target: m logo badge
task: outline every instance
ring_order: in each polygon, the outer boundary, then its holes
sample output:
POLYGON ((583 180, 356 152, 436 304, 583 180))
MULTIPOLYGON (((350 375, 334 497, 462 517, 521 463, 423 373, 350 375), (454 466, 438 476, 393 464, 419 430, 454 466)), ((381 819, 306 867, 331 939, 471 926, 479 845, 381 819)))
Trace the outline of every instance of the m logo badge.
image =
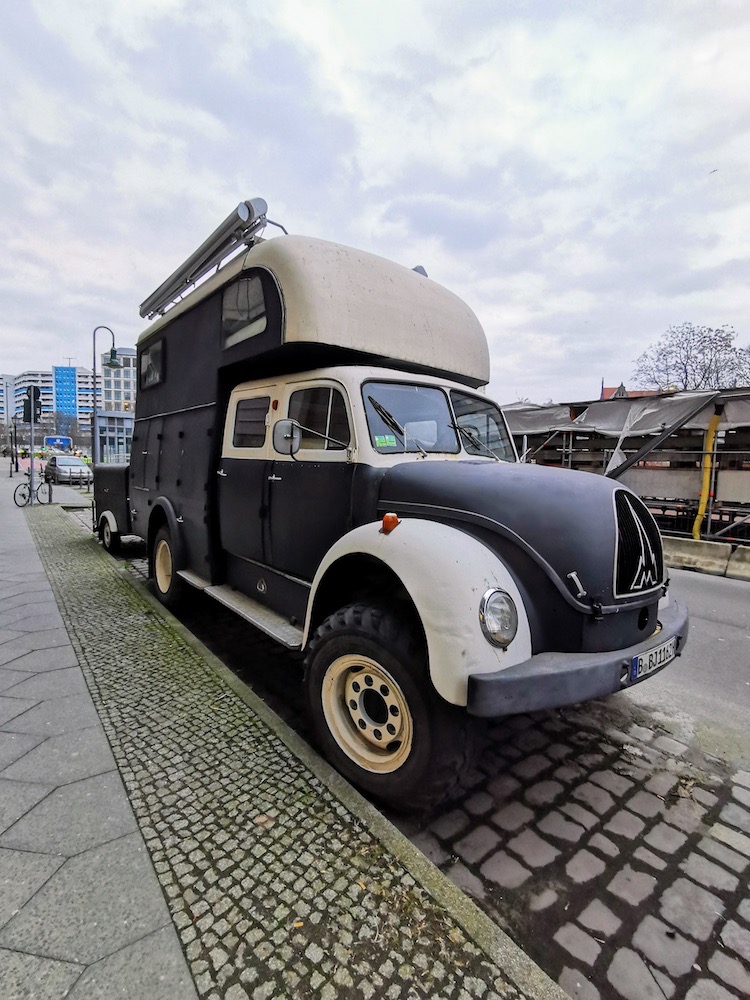
POLYGON ((639 499, 622 490, 616 494, 616 504, 618 527, 616 566, 616 596, 624 596, 653 589, 660 584, 662 576, 662 557, 658 529, 649 512, 639 499))

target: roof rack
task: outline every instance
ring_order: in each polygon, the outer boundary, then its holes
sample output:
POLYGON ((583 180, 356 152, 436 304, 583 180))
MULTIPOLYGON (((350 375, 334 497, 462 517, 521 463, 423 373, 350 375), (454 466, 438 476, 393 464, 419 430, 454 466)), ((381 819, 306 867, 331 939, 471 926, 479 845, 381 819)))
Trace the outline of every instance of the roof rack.
POLYGON ((249 246, 255 243, 260 233, 271 220, 266 220, 267 204, 262 198, 254 198, 240 203, 201 246, 140 305, 140 317, 151 319, 162 313, 182 295, 188 286, 194 284, 212 268, 218 265, 242 245, 249 246))

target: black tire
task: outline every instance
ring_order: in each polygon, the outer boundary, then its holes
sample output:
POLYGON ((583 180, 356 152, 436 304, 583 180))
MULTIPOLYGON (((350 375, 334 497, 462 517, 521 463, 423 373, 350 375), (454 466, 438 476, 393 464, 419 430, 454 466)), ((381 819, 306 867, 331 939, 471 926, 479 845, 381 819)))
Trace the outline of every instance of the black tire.
POLYGON ((176 607, 181 601, 184 595, 185 584, 177 575, 174 554, 174 547, 168 527, 164 526, 157 531, 154 540, 152 554, 153 581, 155 594, 161 603, 167 607, 176 607))
POLYGON ((30 499, 30 487, 28 483, 21 483, 16 488, 14 492, 14 502, 18 507, 22 507, 28 504, 30 499))
POLYGON ((51 490, 49 484, 45 482, 40 483, 36 491, 36 495, 37 499, 41 504, 50 503, 51 499, 51 490))
POLYGON ((99 534, 104 549, 111 554, 115 555, 121 550, 121 537, 120 533, 113 531, 106 517, 102 522, 99 534))
POLYGON ((388 608, 355 603, 328 617, 311 640, 305 664, 305 695, 314 736, 323 753, 339 772, 369 796, 403 811, 421 811, 456 796, 461 790, 475 757, 475 731, 465 709, 447 703, 437 694, 428 675, 424 642, 407 623, 388 608))

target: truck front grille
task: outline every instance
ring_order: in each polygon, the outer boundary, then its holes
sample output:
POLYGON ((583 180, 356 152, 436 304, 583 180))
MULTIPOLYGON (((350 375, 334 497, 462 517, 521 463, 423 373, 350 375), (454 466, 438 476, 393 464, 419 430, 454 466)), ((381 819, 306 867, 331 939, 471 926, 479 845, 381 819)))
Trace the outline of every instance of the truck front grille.
POLYGON ((617 530, 614 591, 616 597, 623 597, 657 588, 663 581, 663 554, 661 538, 655 520, 639 498, 624 490, 617 490, 614 495, 617 530))

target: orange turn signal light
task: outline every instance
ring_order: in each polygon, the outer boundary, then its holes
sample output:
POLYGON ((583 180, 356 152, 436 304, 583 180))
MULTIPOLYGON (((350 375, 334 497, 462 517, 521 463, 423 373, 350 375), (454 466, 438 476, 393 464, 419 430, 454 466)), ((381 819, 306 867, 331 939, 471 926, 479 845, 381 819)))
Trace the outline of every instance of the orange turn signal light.
POLYGON ((383 517, 381 530, 383 534, 389 534, 400 522, 399 517, 394 513, 386 513, 383 517))

